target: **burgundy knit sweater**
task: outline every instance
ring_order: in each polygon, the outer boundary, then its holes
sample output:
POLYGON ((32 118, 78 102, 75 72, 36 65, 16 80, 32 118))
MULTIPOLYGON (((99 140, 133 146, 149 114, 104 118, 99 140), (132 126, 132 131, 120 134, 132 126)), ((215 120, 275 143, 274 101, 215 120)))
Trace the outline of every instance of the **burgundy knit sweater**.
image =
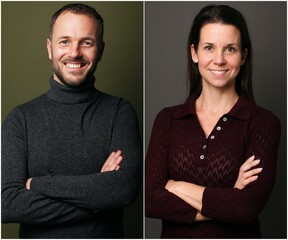
POLYGON ((260 229, 258 217, 268 199, 274 184, 276 173, 276 164, 280 133, 280 123, 276 116, 270 112, 251 103, 243 93, 231 111, 221 117, 209 136, 206 138, 198 120, 195 110, 195 104, 196 96, 192 96, 185 104, 163 109, 157 116, 153 128, 146 158, 146 195, 146 216, 163 219, 161 238, 260 238, 260 229), (200 222, 194 222, 197 210, 164 188, 169 179, 191 182, 204 187, 202 214, 212 220, 200 222), (256 182, 250 184, 243 190, 235 189, 234 185, 237 179, 240 166, 252 155, 261 160, 258 166, 263 168, 256 182))

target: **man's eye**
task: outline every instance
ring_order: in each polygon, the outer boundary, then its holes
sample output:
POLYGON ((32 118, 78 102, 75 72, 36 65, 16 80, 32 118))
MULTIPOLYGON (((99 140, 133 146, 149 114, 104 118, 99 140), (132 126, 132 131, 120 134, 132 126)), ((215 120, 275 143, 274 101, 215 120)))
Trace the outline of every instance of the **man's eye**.
POLYGON ((92 43, 88 41, 85 41, 81 44, 84 46, 92 46, 92 43))
POLYGON ((64 40, 60 41, 60 44, 63 45, 67 45, 68 43, 68 41, 67 40, 64 40))

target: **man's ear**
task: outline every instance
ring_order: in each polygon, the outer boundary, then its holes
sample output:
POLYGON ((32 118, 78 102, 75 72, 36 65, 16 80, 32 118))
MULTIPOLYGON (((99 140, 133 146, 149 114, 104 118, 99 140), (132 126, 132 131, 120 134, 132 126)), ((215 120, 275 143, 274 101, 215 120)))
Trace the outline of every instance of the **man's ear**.
POLYGON ((105 47, 105 43, 103 40, 100 47, 99 46, 99 51, 97 59, 99 61, 101 61, 105 47))
POLYGON ((191 47, 191 57, 194 63, 198 63, 198 58, 196 50, 194 46, 194 44, 192 44, 191 47))
POLYGON ((52 60, 52 45, 51 47, 52 44, 50 39, 48 38, 47 37, 46 43, 48 54, 49 59, 52 60))

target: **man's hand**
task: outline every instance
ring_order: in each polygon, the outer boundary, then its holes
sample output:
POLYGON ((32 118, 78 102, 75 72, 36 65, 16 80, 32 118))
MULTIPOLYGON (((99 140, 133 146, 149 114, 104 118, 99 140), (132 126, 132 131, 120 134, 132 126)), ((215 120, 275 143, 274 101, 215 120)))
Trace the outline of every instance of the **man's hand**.
POLYGON ((115 169, 115 171, 119 170, 120 166, 120 164, 123 158, 121 154, 122 154, 121 150, 116 151, 118 152, 112 152, 104 164, 101 170, 101 172, 114 171, 115 169))
POLYGON ((26 189, 30 190, 30 186, 32 179, 33 178, 29 178, 28 180, 27 178, 26 185, 26 189))
POLYGON ((249 184, 252 182, 256 181, 258 177, 258 175, 262 170, 262 168, 253 168, 256 166, 260 163, 260 161, 259 159, 255 160, 255 156, 253 155, 245 161, 239 170, 238 178, 234 186, 234 188, 243 189, 249 184))
MULTIPOLYGON (((116 152, 112 152, 104 164, 101 170, 101 172, 112 171, 116 170, 115 171, 119 170, 120 166, 120 164, 123 158, 121 154, 123 153, 119 150, 116 152)), ((32 178, 28 178, 26 182, 26 189, 30 190, 30 186, 31 184, 32 178)))

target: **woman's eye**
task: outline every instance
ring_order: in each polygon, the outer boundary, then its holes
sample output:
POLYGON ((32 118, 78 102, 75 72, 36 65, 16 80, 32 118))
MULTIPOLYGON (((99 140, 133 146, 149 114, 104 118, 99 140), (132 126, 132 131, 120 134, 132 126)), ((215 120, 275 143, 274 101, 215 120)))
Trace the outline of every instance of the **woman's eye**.
POLYGON ((212 46, 206 46, 205 45, 204 50, 211 51, 212 50, 212 46))
POLYGON ((231 47, 228 47, 227 50, 229 53, 235 52, 235 48, 231 47))

